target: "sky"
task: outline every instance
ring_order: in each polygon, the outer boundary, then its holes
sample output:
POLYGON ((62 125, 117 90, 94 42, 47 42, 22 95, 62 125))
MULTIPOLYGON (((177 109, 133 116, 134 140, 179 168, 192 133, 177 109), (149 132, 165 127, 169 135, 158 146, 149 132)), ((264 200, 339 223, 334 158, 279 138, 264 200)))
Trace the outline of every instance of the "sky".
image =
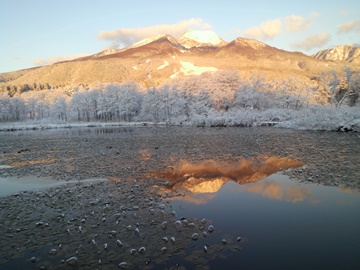
POLYGON ((228 43, 238 37, 254 38, 271 46, 290 51, 299 51, 309 55, 321 50, 344 44, 360 46, 360 0, 321 0, 301 1, 259 0, 253 1, 231 0, 183 0, 179 1, 149 0, 34 0, 0 0, 0 73, 39 66, 92 54, 111 48, 123 48, 145 38, 160 34, 169 34, 176 38, 188 30, 212 30, 228 43))

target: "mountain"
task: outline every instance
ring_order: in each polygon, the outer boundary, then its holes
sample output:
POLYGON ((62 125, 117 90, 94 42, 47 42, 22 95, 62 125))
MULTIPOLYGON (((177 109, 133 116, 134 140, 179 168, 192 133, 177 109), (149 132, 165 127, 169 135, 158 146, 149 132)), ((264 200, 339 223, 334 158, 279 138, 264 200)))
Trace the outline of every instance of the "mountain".
POLYGON ((227 43, 218 36, 215 32, 211 31, 198 31, 190 30, 181 35, 178 41, 182 46, 188 49, 195 47, 221 47, 227 45, 227 43))
POLYGON ((352 63, 360 64, 360 47, 358 47, 347 45, 340 45, 342 46, 338 46, 328 49, 319 51, 319 52, 312 56, 316 59, 326 60, 341 61, 352 63))
POLYGON ((188 31, 178 39, 166 34, 145 39, 125 48, 117 50, 110 49, 88 56, 47 66, 0 74, 0 92, 10 88, 21 88, 25 85, 45 85, 53 88, 66 86, 95 85, 100 82, 104 83, 134 81, 145 87, 161 85, 173 79, 220 70, 238 70, 244 78, 249 77, 255 73, 263 73, 267 79, 283 79, 290 76, 305 80, 309 80, 324 71, 335 70, 340 71, 346 63, 356 70, 360 69, 358 61, 358 49, 347 49, 345 58, 347 62, 323 60, 320 55, 313 57, 297 52, 291 52, 279 49, 253 39, 238 38, 228 43, 221 39, 216 33, 209 31, 188 31))

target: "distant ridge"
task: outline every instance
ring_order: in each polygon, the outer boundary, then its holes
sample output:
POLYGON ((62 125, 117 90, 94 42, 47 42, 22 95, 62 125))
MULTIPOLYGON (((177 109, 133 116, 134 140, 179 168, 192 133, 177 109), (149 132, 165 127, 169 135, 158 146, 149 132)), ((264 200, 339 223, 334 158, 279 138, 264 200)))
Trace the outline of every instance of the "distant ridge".
POLYGON ((329 49, 323 50, 320 51, 313 55, 314 58, 318 59, 327 60, 342 61, 350 63, 353 63, 360 64, 360 47, 353 46, 349 45, 341 45, 329 49))

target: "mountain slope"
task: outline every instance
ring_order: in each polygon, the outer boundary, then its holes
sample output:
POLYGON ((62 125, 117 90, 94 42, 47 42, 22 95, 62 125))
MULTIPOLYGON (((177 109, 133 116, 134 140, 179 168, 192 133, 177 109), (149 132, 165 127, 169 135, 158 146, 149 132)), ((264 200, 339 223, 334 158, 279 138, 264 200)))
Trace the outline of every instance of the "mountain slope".
POLYGON ((348 45, 342 45, 340 46, 336 46, 336 47, 320 51, 314 55, 313 56, 314 58, 319 59, 326 60, 343 61, 356 64, 360 64, 360 47, 356 47, 348 45))
MULTIPOLYGON (((291 76, 306 80, 319 74, 324 71, 335 70, 341 70, 344 64, 350 65, 359 71, 359 67, 355 61, 342 63, 342 62, 325 61, 296 52, 290 52, 275 48, 253 39, 238 38, 229 43, 225 42, 214 33, 206 31, 202 34, 195 30, 186 33, 177 40, 169 35, 160 35, 141 41, 121 50, 108 50, 90 56, 46 66, 8 73, 0 74, 0 92, 9 87, 38 84, 47 84, 53 87, 60 87, 66 85, 95 85, 100 82, 106 83, 115 82, 134 81, 145 87, 149 87, 166 83, 173 78, 202 74, 204 72, 213 72, 217 70, 238 70, 245 78, 257 73, 263 73, 267 79, 281 79, 291 76)), ((352 57, 357 59, 354 52, 352 57)))

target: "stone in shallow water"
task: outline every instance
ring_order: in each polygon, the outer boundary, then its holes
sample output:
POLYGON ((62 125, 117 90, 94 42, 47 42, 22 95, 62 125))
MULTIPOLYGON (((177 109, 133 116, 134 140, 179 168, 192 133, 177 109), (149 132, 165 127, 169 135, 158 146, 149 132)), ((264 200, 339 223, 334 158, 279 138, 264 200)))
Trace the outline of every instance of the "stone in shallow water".
POLYGON ((78 257, 72 256, 74 257, 70 257, 70 258, 66 260, 66 262, 68 265, 72 265, 72 266, 77 264, 78 259, 76 258, 78 257))
POLYGON ((120 269, 121 267, 123 269, 127 267, 127 263, 126 262, 122 262, 118 265, 120 269))
POLYGON ((191 238, 194 240, 197 240, 198 239, 198 235, 199 234, 196 233, 192 234, 191 238))

